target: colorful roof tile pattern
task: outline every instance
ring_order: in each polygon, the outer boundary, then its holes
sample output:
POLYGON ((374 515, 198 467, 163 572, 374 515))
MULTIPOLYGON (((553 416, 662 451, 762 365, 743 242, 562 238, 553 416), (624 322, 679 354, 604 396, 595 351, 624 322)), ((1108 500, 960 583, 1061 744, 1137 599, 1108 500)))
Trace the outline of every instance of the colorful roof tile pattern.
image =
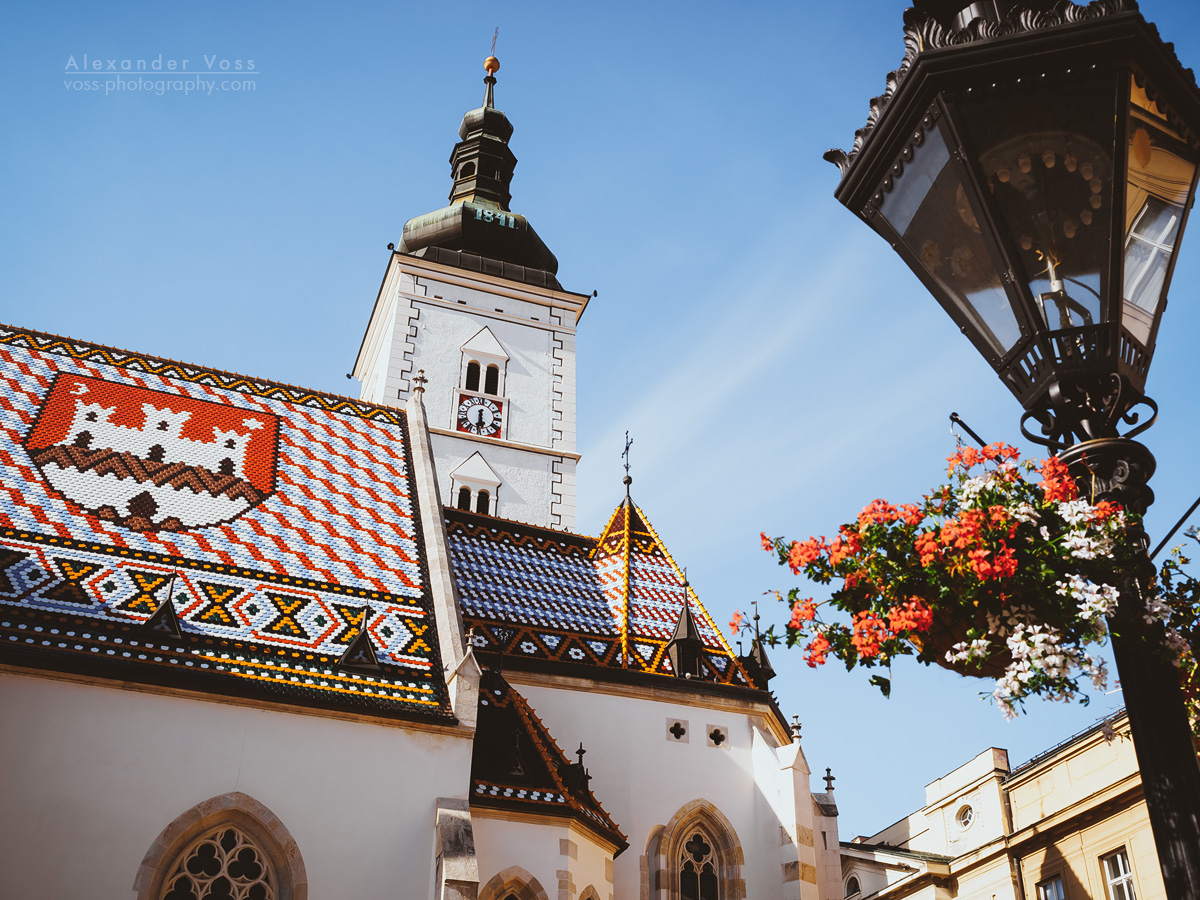
POLYGON ((747 675, 691 588, 685 587, 683 574, 640 509, 629 500, 617 508, 599 539, 449 509, 445 512, 460 601, 466 624, 474 627, 477 650, 501 650, 512 656, 671 675, 667 649, 687 597, 705 646, 707 679, 721 683, 749 685, 747 675))
POLYGON ((485 668, 480 683, 478 724, 472 759, 470 805, 572 817, 616 845, 618 854, 628 846, 626 838, 587 786, 588 777, 582 763, 570 763, 544 725, 525 699, 497 672, 485 668))
POLYGON ((37 665, 70 667, 83 659, 137 666, 142 675, 121 672, 124 679, 178 680, 156 672, 206 671, 207 685, 220 692, 279 693, 320 704, 374 705, 384 713, 450 716, 432 623, 403 412, 17 329, 0 327, 0 646, 37 665), (338 661, 364 625, 383 669, 371 678, 339 670, 338 661), (180 638, 148 631, 144 623, 169 599, 180 623, 180 638))

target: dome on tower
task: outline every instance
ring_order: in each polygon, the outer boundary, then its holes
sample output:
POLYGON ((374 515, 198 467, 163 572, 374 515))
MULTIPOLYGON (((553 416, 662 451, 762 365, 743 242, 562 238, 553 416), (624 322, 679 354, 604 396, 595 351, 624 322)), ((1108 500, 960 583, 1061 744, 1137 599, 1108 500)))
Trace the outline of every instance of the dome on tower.
POLYGON ((562 289, 556 277, 558 262, 523 215, 513 213, 509 206, 511 198, 509 187, 517 161, 508 144, 514 128, 502 111, 495 108, 494 89, 499 63, 489 56, 483 105, 465 113, 459 128, 459 140, 450 157, 453 182, 447 207, 414 218, 405 223, 399 251, 446 265, 481 272, 529 284, 562 289))

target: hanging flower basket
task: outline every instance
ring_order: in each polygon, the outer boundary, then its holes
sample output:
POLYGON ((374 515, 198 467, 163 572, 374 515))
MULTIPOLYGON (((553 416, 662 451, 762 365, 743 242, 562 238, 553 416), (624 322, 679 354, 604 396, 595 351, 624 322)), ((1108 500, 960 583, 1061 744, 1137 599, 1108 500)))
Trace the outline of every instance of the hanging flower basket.
MULTIPOLYGON (((948 479, 917 504, 894 505, 879 499, 870 504, 831 541, 819 536, 800 541, 762 536, 762 545, 795 573, 833 589, 826 601, 802 597, 799 587, 780 595, 792 613, 781 634, 769 629, 767 639, 801 646, 809 666, 822 665, 831 654, 849 668, 888 666, 893 658, 907 655, 966 675, 995 679, 992 696, 1003 713, 1011 718, 1030 695, 1088 702, 1080 690, 1084 678, 1103 689, 1107 679, 1106 665, 1088 649, 1107 640, 1106 617, 1116 609, 1123 568, 1137 552, 1125 538, 1131 516, 1115 504, 1082 500, 1065 464, 1053 457, 1039 463, 1019 461, 1016 449, 997 443, 979 450, 961 446, 948 461, 948 479)), ((1155 594, 1147 600, 1146 621, 1166 621, 1170 610, 1155 594)), ((891 680, 876 673, 869 679, 888 694, 891 680)))

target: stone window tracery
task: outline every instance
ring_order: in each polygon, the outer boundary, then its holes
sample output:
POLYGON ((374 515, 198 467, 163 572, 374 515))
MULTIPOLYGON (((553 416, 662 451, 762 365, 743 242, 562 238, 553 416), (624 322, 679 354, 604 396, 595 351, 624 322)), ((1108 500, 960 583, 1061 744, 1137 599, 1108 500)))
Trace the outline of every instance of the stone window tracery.
POLYGON ((685 842, 679 862, 680 896, 682 900, 720 900, 715 858, 712 843, 702 832, 697 831, 685 842))
POLYGON ((276 877, 269 859, 250 837, 236 827, 224 825, 206 833, 188 846, 173 865, 165 882, 161 900, 271 900, 276 900, 276 877))

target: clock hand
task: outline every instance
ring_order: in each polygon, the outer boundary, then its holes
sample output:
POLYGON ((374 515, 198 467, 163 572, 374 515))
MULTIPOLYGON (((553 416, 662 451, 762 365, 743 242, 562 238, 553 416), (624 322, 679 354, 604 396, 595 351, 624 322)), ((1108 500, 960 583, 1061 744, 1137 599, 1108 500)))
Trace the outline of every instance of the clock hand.
POLYGON ((477 423, 476 423, 478 427, 483 428, 484 426, 484 419, 482 406, 477 410, 478 414, 477 423))

